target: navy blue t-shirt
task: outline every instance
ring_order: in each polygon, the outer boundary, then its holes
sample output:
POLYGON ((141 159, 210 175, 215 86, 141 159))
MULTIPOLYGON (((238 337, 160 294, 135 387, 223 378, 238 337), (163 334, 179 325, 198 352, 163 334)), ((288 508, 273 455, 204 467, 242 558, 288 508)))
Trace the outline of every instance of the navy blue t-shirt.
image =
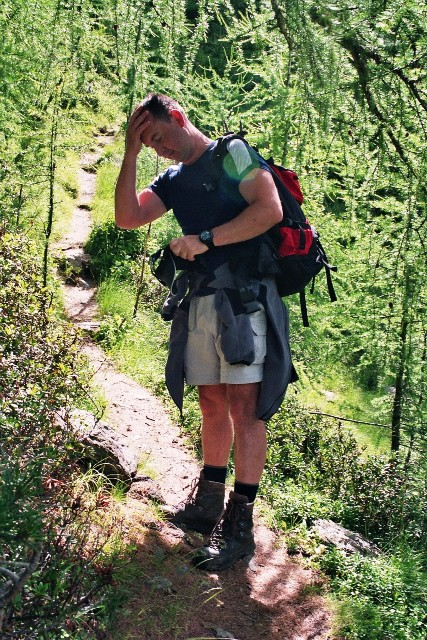
MULTIPOLYGON (((210 229, 232 220, 249 205, 239 193, 239 183, 254 167, 269 170, 268 166, 250 147, 240 140, 233 140, 227 144, 228 151, 221 162, 216 155, 217 141, 212 142, 199 159, 191 165, 180 164, 169 167, 148 186, 163 202, 167 210, 172 209, 184 235, 198 234, 205 229, 210 229)), ((195 258, 202 271, 214 269, 220 264, 231 259, 238 259, 240 255, 246 257, 258 248, 259 238, 255 238, 243 242, 214 248, 195 258)))

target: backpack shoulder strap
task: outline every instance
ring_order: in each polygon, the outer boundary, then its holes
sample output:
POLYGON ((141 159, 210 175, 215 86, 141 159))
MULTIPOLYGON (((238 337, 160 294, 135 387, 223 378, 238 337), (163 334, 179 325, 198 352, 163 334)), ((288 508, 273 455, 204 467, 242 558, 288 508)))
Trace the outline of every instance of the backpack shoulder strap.
POLYGON ((257 154, 258 158, 264 162, 273 178, 281 201, 284 217, 299 222, 306 222, 306 218, 300 204, 291 193, 273 167, 274 164, 272 158, 267 160, 259 153, 258 149, 249 145, 243 136, 232 132, 231 131, 218 139, 217 150, 217 157, 222 159, 227 152, 227 146, 230 141, 235 140, 241 140, 253 150, 257 154))
MULTIPOLYGON (((222 160, 228 151, 227 147, 229 143, 234 140, 240 140, 246 144, 246 145, 250 146, 243 136, 236 134, 232 132, 229 132, 217 139, 217 144, 215 152, 215 156, 220 160, 222 160)), ((258 153, 255 148, 256 153, 258 153)))

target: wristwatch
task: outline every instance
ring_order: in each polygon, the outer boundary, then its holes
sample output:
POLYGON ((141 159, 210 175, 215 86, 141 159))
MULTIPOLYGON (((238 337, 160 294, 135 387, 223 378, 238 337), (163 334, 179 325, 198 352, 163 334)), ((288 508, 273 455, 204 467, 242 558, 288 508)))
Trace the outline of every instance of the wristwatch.
POLYGON ((213 234, 211 230, 203 230, 199 235, 199 240, 203 243, 209 248, 213 248, 215 246, 213 240, 213 234))

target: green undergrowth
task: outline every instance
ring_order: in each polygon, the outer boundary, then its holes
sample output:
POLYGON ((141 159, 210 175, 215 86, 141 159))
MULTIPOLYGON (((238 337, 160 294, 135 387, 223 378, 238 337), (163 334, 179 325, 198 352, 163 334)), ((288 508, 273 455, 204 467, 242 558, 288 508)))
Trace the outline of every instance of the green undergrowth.
POLYGON ((65 151, 58 166, 56 174, 55 195, 55 199, 60 205, 57 210, 54 220, 53 233, 53 240, 58 240, 63 237, 70 223, 75 204, 75 200, 78 194, 78 179, 79 155, 74 149, 65 151))
POLYGON ((166 323, 158 323, 158 309, 154 309, 142 296, 140 309, 133 318, 136 292, 132 285, 119 283, 113 279, 108 279, 101 284, 98 295, 100 312, 102 317, 101 328, 97 335, 97 339, 113 358, 121 370, 131 375, 141 384, 147 386, 153 390, 162 393, 166 355, 169 327, 166 323))
POLYGON ((411 550, 404 546, 402 549, 373 558, 368 558, 357 555, 346 557, 344 553, 333 549, 329 550, 320 558, 319 567, 330 576, 331 599, 336 613, 336 630, 347 640, 424 640, 427 632, 426 607, 427 575, 422 566, 422 558, 411 550))
MULTIPOLYGON (((304 365, 295 364, 300 378, 295 387, 302 404, 313 410, 329 416, 335 416, 335 421, 344 423, 352 432, 360 448, 368 453, 382 452, 387 453, 390 448, 390 434, 386 415, 376 410, 377 393, 362 389, 356 382, 351 374, 338 364, 333 367, 331 371, 326 372, 316 379, 307 372, 304 365)), ((390 410, 391 397, 389 394, 389 404, 388 409, 390 410)))
POLYGON ((113 195, 116 182, 122 157, 122 147, 117 141, 117 135, 115 141, 108 145, 98 162, 96 168, 96 191, 90 203, 91 215, 94 225, 96 226, 113 219, 114 206, 113 195))
POLYGON ((126 554, 126 546, 121 543, 121 524, 113 504, 118 496, 118 489, 93 467, 86 471, 93 457, 90 447, 84 448, 75 436, 70 417, 73 408, 83 402, 89 402, 86 366, 79 354, 79 337, 68 323, 60 319, 53 304, 54 289, 43 285, 37 246, 24 234, 0 233, 0 411, 1 442, 0 449, 0 578, 2 638, 87 638, 90 630, 95 631, 102 602, 111 585, 111 575, 126 554), (25 568, 28 572, 25 588, 14 591, 11 587, 25 568), (12 582, 8 571, 17 575, 12 582))

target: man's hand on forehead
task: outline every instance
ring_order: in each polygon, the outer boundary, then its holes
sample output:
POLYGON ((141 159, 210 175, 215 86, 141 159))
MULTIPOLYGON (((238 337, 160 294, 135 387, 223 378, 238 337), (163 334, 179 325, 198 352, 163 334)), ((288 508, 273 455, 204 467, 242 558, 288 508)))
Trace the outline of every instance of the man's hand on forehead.
POLYGON ((131 115, 128 125, 126 139, 126 149, 130 152, 138 154, 143 143, 146 144, 144 137, 146 131, 151 123, 150 114, 148 110, 138 106, 131 115))
POLYGON ((146 130, 151 124, 150 112, 146 109, 140 106, 136 108, 136 109, 133 115, 135 115, 135 120, 136 132, 139 133, 140 140, 144 143, 143 136, 146 130))

